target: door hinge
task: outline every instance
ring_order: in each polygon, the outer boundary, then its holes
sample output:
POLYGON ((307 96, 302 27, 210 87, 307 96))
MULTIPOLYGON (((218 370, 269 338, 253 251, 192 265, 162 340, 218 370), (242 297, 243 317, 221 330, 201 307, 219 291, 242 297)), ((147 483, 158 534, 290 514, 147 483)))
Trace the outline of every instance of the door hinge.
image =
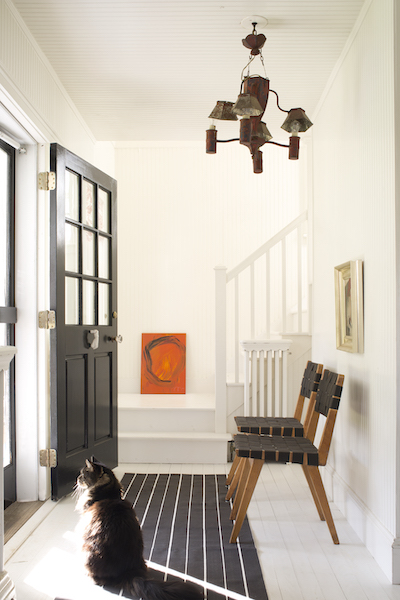
POLYGON ((55 449, 43 449, 45 450, 40 450, 39 454, 40 462, 40 466, 45 467, 49 467, 53 468, 57 466, 57 453, 55 449))
POLYGON ((44 329, 54 329, 56 325, 55 318, 55 311, 51 310, 45 310, 47 311, 43 311, 39 312, 39 319, 38 317, 39 328, 44 329))
POLYGON ((38 174, 38 182, 39 190, 50 191, 50 190, 54 190, 56 187, 56 179, 55 172, 42 172, 38 174))

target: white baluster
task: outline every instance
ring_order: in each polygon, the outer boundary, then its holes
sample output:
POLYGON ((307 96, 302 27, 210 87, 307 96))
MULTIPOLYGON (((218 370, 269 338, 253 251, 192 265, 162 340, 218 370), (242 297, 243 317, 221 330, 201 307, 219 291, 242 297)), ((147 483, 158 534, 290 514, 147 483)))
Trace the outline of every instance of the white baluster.
POLYGON ((288 351, 283 349, 282 354, 282 412, 284 417, 288 417, 288 394, 287 377, 288 367, 287 365, 288 351))
POLYGON ((280 388, 280 373, 279 354, 279 350, 275 350, 274 355, 274 376, 275 398, 275 409, 274 416, 281 416, 280 388))
POLYGON ((253 349, 252 354, 252 405, 251 412, 252 416, 257 416, 258 412, 257 411, 257 359, 257 351, 253 349))
POLYGON ((234 307, 235 313, 234 320, 235 350, 234 360, 235 364, 235 383, 239 383, 239 285, 238 276, 236 276, 234 282, 234 307))
POLYGON ((249 378, 250 362, 249 358, 250 354, 249 351, 245 350, 245 355, 244 378, 244 416, 250 416, 250 389, 249 378))
POLYGON ((267 353, 267 416, 273 416, 272 393, 272 350, 268 350, 267 353))
POLYGON ((251 336, 253 340, 255 336, 255 280, 254 265, 254 261, 250 266, 250 326, 251 336))
POLYGON ((264 351, 260 349, 259 354, 259 413, 258 413, 261 417, 265 417, 265 411, 264 388, 264 351))
POLYGON ((299 226, 297 230, 297 269, 298 273, 297 277, 298 281, 298 333, 301 333, 303 329, 302 322, 302 295, 303 297, 302 290, 303 279, 302 272, 302 249, 301 226, 299 226))
POLYGON ((287 328, 287 293, 286 270, 287 267, 286 262, 286 237, 282 239, 282 300, 282 332, 286 334, 287 328))

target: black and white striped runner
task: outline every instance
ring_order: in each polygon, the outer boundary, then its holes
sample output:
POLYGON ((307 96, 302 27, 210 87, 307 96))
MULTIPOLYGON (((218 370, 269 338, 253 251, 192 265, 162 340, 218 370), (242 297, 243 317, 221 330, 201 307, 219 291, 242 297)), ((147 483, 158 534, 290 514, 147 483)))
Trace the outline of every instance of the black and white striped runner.
POLYGON ((248 598, 255 600, 268 600, 259 562, 249 526, 246 517, 237 544, 228 544, 232 525, 229 518, 231 507, 225 500, 226 491, 224 475, 200 475, 162 474, 158 475, 126 474, 122 480, 126 499, 132 502, 143 531, 145 557, 149 566, 159 573, 153 576, 168 579, 179 577, 204 585, 207 600, 221 600, 221 595, 236 600, 248 598))

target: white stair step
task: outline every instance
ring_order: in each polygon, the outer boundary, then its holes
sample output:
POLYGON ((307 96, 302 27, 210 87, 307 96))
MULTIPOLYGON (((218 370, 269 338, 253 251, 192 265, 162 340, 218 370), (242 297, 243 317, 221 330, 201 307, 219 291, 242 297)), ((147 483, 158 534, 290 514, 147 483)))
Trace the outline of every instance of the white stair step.
POLYGON ((191 432, 215 432, 215 402, 213 394, 155 395, 127 394, 119 394, 118 411, 119 433, 160 432, 180 432, 184 433, 191 432))
POLYGON ((226 463, 228 454, 228 443, 231 438, 230 434, 224 434, 192 432, 139 432, 137 433, 119 433, 119 463, 180 463, 208 464, 217 463, 226 463))

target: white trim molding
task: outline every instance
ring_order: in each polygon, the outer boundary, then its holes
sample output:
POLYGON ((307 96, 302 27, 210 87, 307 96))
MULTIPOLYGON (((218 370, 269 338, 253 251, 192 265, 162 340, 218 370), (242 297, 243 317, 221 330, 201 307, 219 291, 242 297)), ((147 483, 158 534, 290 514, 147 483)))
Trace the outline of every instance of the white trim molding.
POLYGON ((334 503, 357 534, 362 542, 373 556, 381 569, 392 584, 400 583, 400 541, 393 540, 393 534, 389 532, 345 482, 328 463, 322 475, 327 495, 334 503))
MULTIPOLYGON (((2 509, 0 512, 0 600, 12 600, 16 598, 14 585, 8 574, 4 570, 4 512, 2 509)), ((3 414, 4 390, 4 370, 8 370, 10 363, 17 351, 14 346, 7 346, 3 347, 0 347, 0 414, 3 414)), ((3 428, 0 428, 0 464, 3 465, 3 428)), ((0 505, 4 506, 4 487, 3 476, 0 479, 0 505)))

